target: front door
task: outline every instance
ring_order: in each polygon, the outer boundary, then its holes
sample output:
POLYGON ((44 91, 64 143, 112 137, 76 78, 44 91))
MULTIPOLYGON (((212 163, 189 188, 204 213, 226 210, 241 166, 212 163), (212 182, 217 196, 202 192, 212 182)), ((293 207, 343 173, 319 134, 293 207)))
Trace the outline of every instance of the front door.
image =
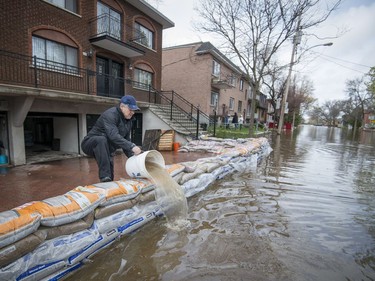
POLYGON ((97 94, 100 96, 110 97, 117 98, 121 98, 124 94, 124 86, 123 69, 123 65, 114 61, 105 58, 97 57, 96 60, 97 84, 97 94))

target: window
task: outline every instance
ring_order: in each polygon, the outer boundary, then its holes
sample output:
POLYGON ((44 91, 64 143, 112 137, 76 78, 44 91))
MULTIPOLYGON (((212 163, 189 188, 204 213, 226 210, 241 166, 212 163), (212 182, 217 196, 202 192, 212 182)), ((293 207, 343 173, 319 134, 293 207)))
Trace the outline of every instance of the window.
POLYGON ((135 24, 136 34, 136 42, 147 47, 151 49, 154 49, 154 32, 150 30, 142 25, 136 22, 135 24))
POLYGON ((134 79, 136 82, 135 87, 138 88, 148 90, 150 85, 151 87, 152 85, 153 75, 154 74, 147 71, 141 69, 135 68, 134 75, 134 79))
POLYGON ((240 86, 239 87, 240 91, 243 91, 244 85, 244 80, 242 79, 240 79, 240 86))
POLYGON ((216 77, 220 76, 220 65, 217 61, 213 60, 212 74, 215 76, 218 76, 216 77))
POLYGON ((107 6, 100 2, 98 2, 97 5, 97 14, 98 18, 97 25, 97 31, 98 35, 108 35, 119 40, 121 39, 121 17, 120 13, 119 13, 107 6))
POLYGON ((73 73, 75 74, 78 73, 78 49, 56 42, 39 37, 33 36, 32 39, 32 49, 33 56, 37 56, 37 66, 59 71, 73 73))
POLYGON ((248 103, 247 106, 247 111, 246 109, 247 115, 248 116, 249 116, 251 111, 251 103, 248 103))
POLYGON ((236 85, 236 78, 234 74, 232 73, 228 78, 228 82, 231 86, 235 87, 236 85))
POLYGON ((242 110, 242 101, 238 101, 238 110, 236 110, 240 113, 242 110))
POLYGON ((77 13, 77 1, 75 0, 45 0, 48 2, 52 4, 61 8, 63 8, 72 12, 77 13))
POLYGON ((253 97, 253 92, 251 87, 248 92, 248 96, 247 94, 248 99, 252 99, 253 97))
POLYGON ((229 103, 229 109, 232 110, 234 109, 234 98, 230 98, 229 103))
POLYGON ((211 92, 211 96, 210 105, 214 105, 213 106, 217 105, 219 96, 219 94, 215 92, 211 92))

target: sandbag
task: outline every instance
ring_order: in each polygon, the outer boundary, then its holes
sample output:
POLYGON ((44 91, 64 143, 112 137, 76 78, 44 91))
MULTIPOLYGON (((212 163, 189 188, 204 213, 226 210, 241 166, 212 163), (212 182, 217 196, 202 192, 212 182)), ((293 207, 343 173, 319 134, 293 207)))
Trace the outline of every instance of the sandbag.
POLYGON ((5 267, 0 269, 0 281, 18 280, 27 281, 33 280, 37 281, 48 275, 53 273, 62 268, 66 265, 66 261, 58 261, 38 266, 29 270, 25 270, 25 266, 26 262, 19 262, 26 257, 30 259, 30 255, 27 255, 5 267))
POLYGON ((151 202, 141 207, 140 211, 134 219, 124 224, 118 226, 117 229, 121 236, 132 233, 133 232, 155 218, 163 215, 161 208, 160 208, 156 202, 151 202))
POLYGON ((136 218, 140 211, 137 206, 134 206, 133 208, 127 209, 106 217, 98 219, 94 221, 94 227, 96 227, 100 233, 105 233, 110 230, 114 228, 116 228, 120 225, 126 224, 128 222, 136 218))
POLYGON ((178 174, 173 177, 174 182, 175 180, 180 186, 182 183, 181 184, 182 178, 185 173, 183 172, 182 172, 178 174))
POLYGON ((212 183, 216 180, 216 176, 214 174, 210 173, 205 173, 203 174, 202 174, 196 178, 190 180, 183 184, 182 187, 184 191, 186 197, 188 198, 204 190, 212 183))
POLYGON ((30 204, 25 204, 21 206, 8 211, 0 212, 0 249, 15 242, 27 236, 35 231, 39 227, 41 219, 41 214, 36 210, 30 210, 26 209, 30 204))
POLYGON ((138 203, 141 204, 145 204, 150 202, 155 201, 155 192, 156 191, 152 190, 146 193, 141 194, 137 199, 138 199, 138 203))
POLYGON ((99 206, 99 207, 95 209, 95 219, 100 219, 109 216, 127 209, 131 209, 138 201, 139 200, 133 199, 128 201, 113 204, 105 206, 99 206))
POLYGON ((12 244, 0 249, 0 268, 4 267, 15 261, 24 255, 30 252, 39 246, 46 238, 46 233, 42 231, 38 230, 33 233, 12 244))
POLYGON ((83 191, 94 191, 102 194, 105 198, 100 205, 105 206, 120 202, 122 202, 133 199, 133 198, 137 197, 141 190, 141 189, 152 183, 145 181, 140 181, 129 179, 130 180, 125 180, 109 182, 99 183, 82 187, 81 185, 74 190, 83 191))
POLYGON ((180 164, 169 164, 171 165, 166 165, 166 170, 168 174, 172 177, 173 177, 180 173, 184 171, 185 167, 184 165, 180 164))
POLYGON ((28 211, 39 212, 42 216, 40 223, 45 226, 58 226, 64 224, 73 222, 84 217, 94 210, 105 198, 102 194, 94 191, 86 191, 72 190, 63 195, 58 196, 46 199, 42 201, 36 201, 24 208, 28 210, 28 211))
POLYGON ((35 249, 14 262, 5 267, 0 269, 0 280, 39 280, 66 266, 69 258, 82 249, 90 245, 99 238, 100 234, 97 230, 92 228, 72 234, 59 237, 50 240, 46 240, 35 249))
POLYGON ((191 173, 184 173, 181 179, 180 178, 180 183, 183 184, 188 181, 192 179, 196 178, 200 175, 204 173, 204 170, 200 167, 196 169, 195 170, 195 171, 191 173))
POLYGON ((94 212, 90 212, 87 216, 71 223, 65 224, 58 226, 50 227, 44 226, 40 226, 38 230, 44 232, 46 235, 46 239, 52 239, 60 236, 67 235, 87 229, 91 227, 94 220, 94 212))
POLYGON ((212 175, 217 179, 221 179, 225 177, 227 175, 233 172, 234 170, 234 168, 229 164, 222 166, 212 172, 212 175))
POLYGON ((144 193, 154 189, 155 188, 154 183, 152 183, 149 179, 143 178, 134 178, 130 179, 121 179, 119 180, 124 182, 129 181, 133 181, 139 183, 140 187, 140 193, 144 193))
POLYGON ((83 263, 81 262, 72 266, 66 267, 65 267, 54 272, 41 280, 42 281, 56 281, 60 280, 65 277, 69 274, 73 272, 83 266, 83 263))
POLYGON ((120 234, 117 230, 118 229, 112 229, 108 231, 99 235, 99 237, 93 242, 68 258, 68 263, 69 265, 73 265, 85 259, 90 257, 99 251, 107 247, 113 243, 120 234))

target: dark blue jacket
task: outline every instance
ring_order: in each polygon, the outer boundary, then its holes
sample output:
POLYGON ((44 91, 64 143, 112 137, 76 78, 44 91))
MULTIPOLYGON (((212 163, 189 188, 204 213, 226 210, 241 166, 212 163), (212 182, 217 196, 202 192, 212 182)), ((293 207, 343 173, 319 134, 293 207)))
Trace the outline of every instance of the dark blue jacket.
POLYGON ((133 156, 132 148, 136 146, 135 144, 130 141, 131 130, 132 126, 132 119, 128 120, 125 118, 118 104, 118 106, 110 108, 103 112, 96 122, 94 126, 87 135, 86 137, 99 136, 106 136, 109 144, 110 153, 114 153, 117 149, 121 148, 128 157, 133 156))

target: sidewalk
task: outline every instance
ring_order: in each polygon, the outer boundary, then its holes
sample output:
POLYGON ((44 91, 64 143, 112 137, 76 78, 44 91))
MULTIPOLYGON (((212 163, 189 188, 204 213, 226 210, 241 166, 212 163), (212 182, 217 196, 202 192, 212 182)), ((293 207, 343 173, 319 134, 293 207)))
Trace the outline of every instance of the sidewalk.
MULTIPOLYGON (((34 163, 10 168, 2 166, 0 166, 0 212, 5 211, 29 202, 37 200, 41 200, 63 194, 80 185, 82 186, 92 184, 99 182, 98 175, 98 169, 95 160, 92 158, 79 156, 74 158, 43 162, 34 163)), ((212 156, 211 154, 193 153, 182 153, 171 151, 161 151, 165 160, 166 164, 178 163, 188 161, 194 161, 199 158, 212 156)), ((127 157, 123 155, 116 155, 114 159, 115 173, 115 180, 122 178, 128 178, 125 169, 125 165, 127 157)))

